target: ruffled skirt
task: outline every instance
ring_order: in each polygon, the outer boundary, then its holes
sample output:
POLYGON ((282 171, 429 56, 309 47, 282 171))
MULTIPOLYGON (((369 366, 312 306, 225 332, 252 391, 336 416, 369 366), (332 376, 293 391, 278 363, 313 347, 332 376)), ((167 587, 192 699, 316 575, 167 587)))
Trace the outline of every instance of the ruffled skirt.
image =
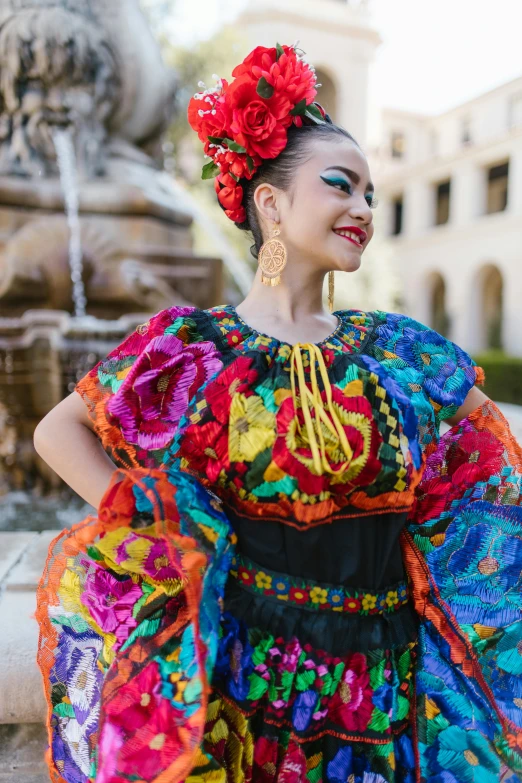
MULTIPOLYGON (((261 781, 268 783, 333 783, 349 781, 365 783, 411 783, 415 780, 414 721, 414 670, 416 655, 417 620, 407 594, 407 583, 392 585, 378 595, 331 585, 310 584, 262 569, 238 555, 234 562, 225 597, 225 605, 205 729, 205 749, 217 767, 226 771, 226 782, 261 781), (375 639, 388 642, 387 647, 368 647, 373 624, 375 639)), ((193 772, 206 780, 208 765, 193 772)))
MULTIPOLYGON (((491 613, 508 610, 482 601, 475 612, 474 572, 466 578, 465 634, 451 610, 462 616, 461 592, 454 590, 444 556, 457 551, 456 537, 475 528, 467 506, 445 522, 449 553, 441 544, 440 527, 417 525, 420 549, 408 534, 404 544, 409 584, 390 585, 381 595, 333 585, 297 583, 284 574, 273 574, 237 560, 237 539, 217 500, 188 475, 158 471, 132 471, 117 476, 101 504, 99 518, 90 518, 53 541, 38 593, 37 618, 40 623, 39 660, 48 701, 49 767, 53 783, 182 783, 241 783, 251 781, 345 783, 516 783, 520 778, 520 622, 491 613), (428 568, 422 534, 433 541, 428 568)), ((481 524, 476 556, 487 557, 490 536, 499 541, 498 522, 506 519, 506 541, 519 540, 518 508, 499 506, 493 518, 490 504, 472 499, 471 506, 481 524), (483 520, 491 518, 491 534, 483 520)), ((506 581, 512 572, 502 566, 506 581)))

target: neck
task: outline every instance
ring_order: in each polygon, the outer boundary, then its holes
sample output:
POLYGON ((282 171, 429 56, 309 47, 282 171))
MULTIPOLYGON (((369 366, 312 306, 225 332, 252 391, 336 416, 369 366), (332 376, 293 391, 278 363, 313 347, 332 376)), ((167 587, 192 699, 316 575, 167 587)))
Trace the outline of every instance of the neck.
POLYGON ((308 317, 320 315, 326 313, 323 303, 323 284, 325 275, 324 271, 317 271, 312 274, 304 274, 294 265, 289 264, 283 271, 280 284, 273 287, 264 285, 261 281, 261 273, 258 269, 251 289, 242 303, 238 307, 238 311, 248 320, 248 316, 257 316, 261 318, 269 317, 279 322, 290 323, 300 322, 308 317))

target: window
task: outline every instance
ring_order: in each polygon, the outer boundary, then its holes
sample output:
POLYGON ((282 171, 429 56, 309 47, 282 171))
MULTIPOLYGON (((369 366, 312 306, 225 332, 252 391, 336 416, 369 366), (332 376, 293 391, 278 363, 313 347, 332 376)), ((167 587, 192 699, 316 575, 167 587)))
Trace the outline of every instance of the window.
POLYGON ((402 233, 403 227, 403 197, 399 196, 394 199, 392 203, 392 235, 398 235, 402 233))
POLYGON ((468 117, 464 117, 461 123, 461 145, 466 146, 472 143, 471 124, 471 119, 468 117))
POLYGON ((404 133, 399 131, 394 131, 391 135, 391 152, 392 158, 399 159, 403 159, 405 152, 405 140, 404 133))
POLYGON ((446 287, 444 279, 440 273, 435 273, 431 279, 430 326, 445 337, 449 336, 450 325, 448 314, 446 308, 446 287))
POLYGON ((436 197, 435 220, 435 225, 441 225, 447 223, 449 219, 451 181, 447 180, 436 185, 436 197))
POLYGON ((488 171, 487 210, 488 214, 504 211, 507 207, 508 195, 509 161, 504 163, 490 167, 488 171))
POLYGON ((522 127, 522 92, 518 92, 510 97, 508 107, 508 128, 511 129, 522 127))

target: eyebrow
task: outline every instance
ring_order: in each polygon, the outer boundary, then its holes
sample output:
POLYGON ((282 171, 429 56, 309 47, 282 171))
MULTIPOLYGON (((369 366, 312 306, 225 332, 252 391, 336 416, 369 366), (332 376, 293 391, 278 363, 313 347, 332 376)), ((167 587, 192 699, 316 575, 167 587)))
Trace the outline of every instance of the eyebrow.
MULTIPOLYGON (((360 176, 355 172, 349 169, 342 166, 332 166, 325 169, 326 170, 334 170, 332 169, 338 170, 346 174, 350 178, 351 178, 356 185, 360 183, 360 176)), ((374 191, 375 188, 372 182, 367 182, 366 190, 374 191)))

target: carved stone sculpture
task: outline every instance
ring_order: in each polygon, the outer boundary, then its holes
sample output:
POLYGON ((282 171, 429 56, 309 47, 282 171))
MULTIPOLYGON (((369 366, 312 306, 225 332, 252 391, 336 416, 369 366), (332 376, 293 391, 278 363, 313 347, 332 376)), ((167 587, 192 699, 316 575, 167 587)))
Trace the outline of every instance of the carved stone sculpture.
POLYGON ((206 259, 210 281, 203 287, 196 276, 187 298, 186 289, 191 277, 192 254, 189 230, 192 218, 167 188, 162 166, 161 138, 171 118, 176 87, 176 75, 164 66, 159 48, 145 22, 137 0, 0 0, 0 257, 0 309, 3 315, 19 316, 29 307, 59 308, 72 312, 71 286, 67 277, 68 233, 64 220, 48 220, 48 216, 65 213, 54 138, 55 131, 67 129, 73 139, 78 172, 80 219, 88 222, 89 240, 84 259, 84 279, 88 313, 109 319, 125 313, 158 309, 169 303, 214 304, 219 297, 220 261, 206 259), (105 245, 109 238, 115 249, 109 262, 105 254, 92 253, 92 247, 105 245), (183 267, 182 282, 171 274, 170 266, 183 267))
POLYGON ((162 135, 171 118, 176 85, 175 75, 166 68, 136 0, 0 0, 0 496, 6 488, 27 489, 56 486, 59 480, 38 460, 31 444, 35 424, 74 387, 75 381, 148 315, 168 306, 193 304, 206 308, 221 300, 221 260, 193 256, 190 228, 192 218, 163 168, 162 135), (73 284, 81 276, 89 318, 73 318, 73 284), (61 156, 62 178, 69 198, 64 199, 55 146, 58 130, 61 141, 67 134, 68 170, 76 176, 64 176, 64 160, 61 156), (64 209, 74 203, 75 217, 68 222, 64 209), (70 271, 70 244, 77 249, 70 271), (74 183, 74 199, 66 183, 74 183))

